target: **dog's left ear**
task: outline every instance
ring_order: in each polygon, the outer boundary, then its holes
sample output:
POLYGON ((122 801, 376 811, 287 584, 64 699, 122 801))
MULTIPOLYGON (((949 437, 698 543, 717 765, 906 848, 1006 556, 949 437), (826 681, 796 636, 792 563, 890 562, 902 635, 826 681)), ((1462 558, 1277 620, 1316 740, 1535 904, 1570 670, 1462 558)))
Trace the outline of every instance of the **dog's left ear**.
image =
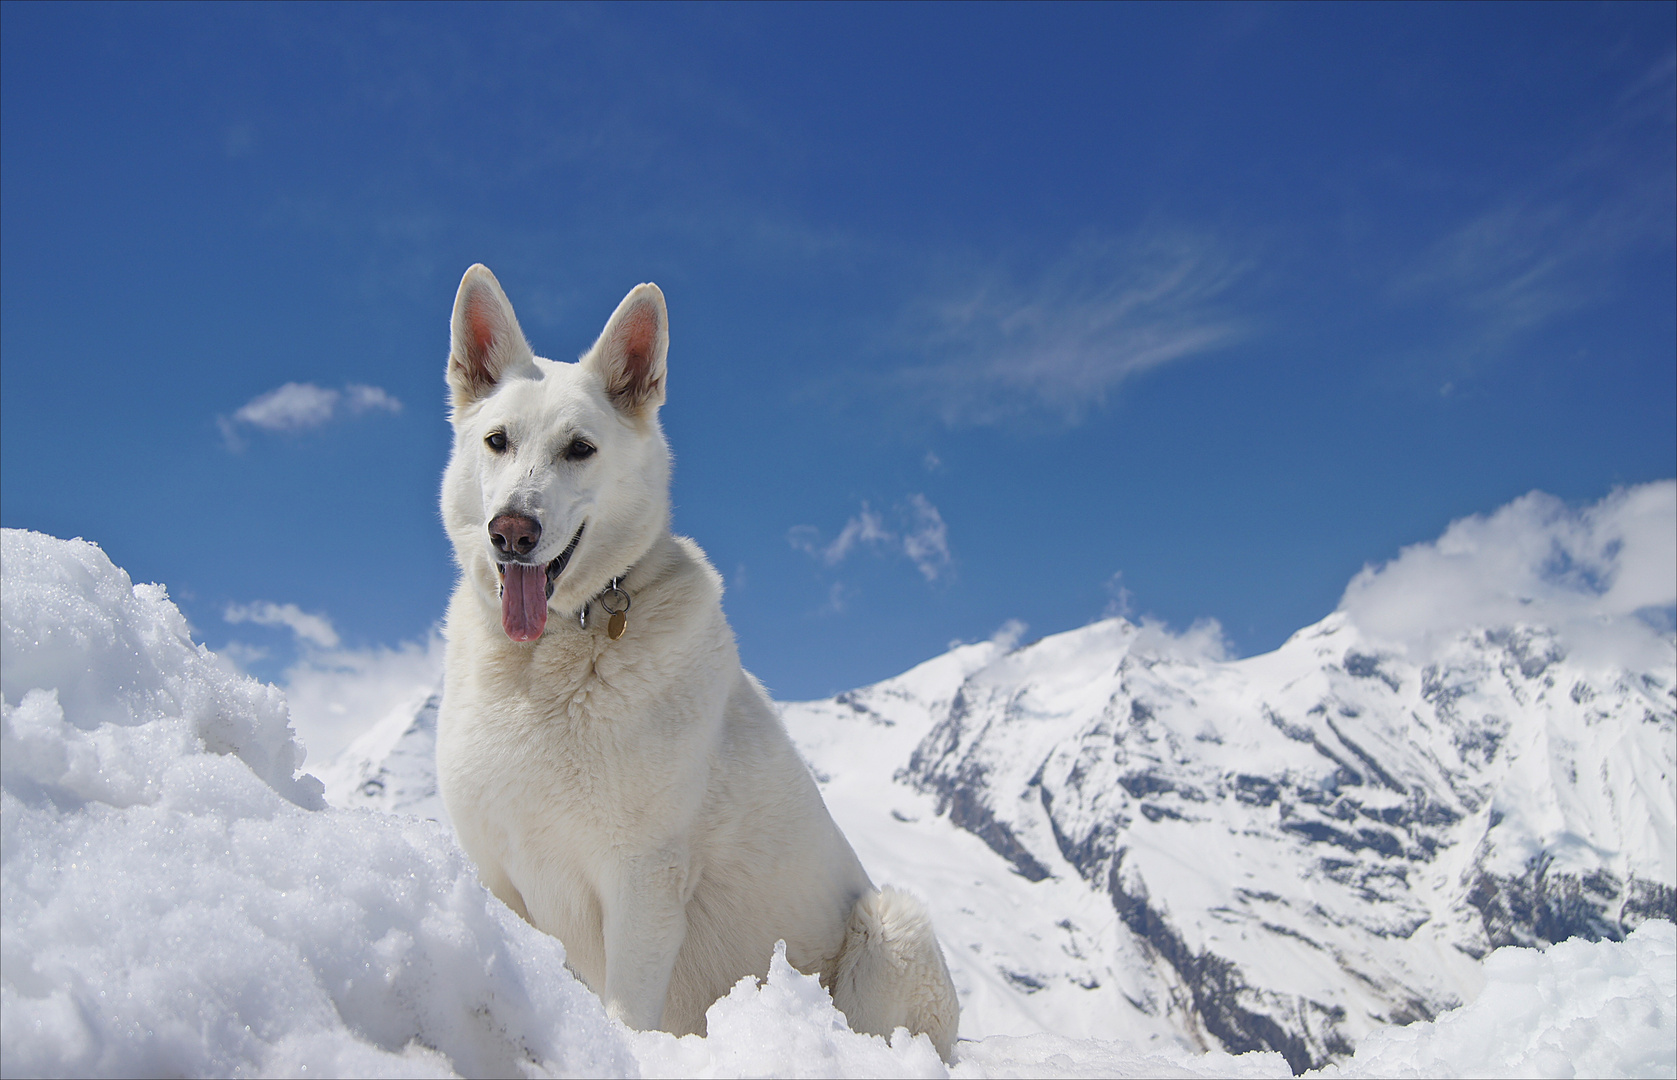
POLYGON ((646 283, 636 286, 619 304, 596 343, 582 361, 599 372, 615 405, 625 414, 635 417, 664 404, 668 328, 667 311, 664 296, 656 284, 646 283))

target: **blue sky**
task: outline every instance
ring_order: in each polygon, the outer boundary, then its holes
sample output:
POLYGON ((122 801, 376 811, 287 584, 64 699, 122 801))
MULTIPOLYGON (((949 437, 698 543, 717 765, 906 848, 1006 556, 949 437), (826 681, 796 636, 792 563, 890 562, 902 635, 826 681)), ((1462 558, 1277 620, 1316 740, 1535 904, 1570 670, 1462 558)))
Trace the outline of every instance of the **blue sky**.
POLYGON ((1263 651, 1330 611, 1360 567, 1537 488, 1576 505, 1677 472, 1677 272, 1674 146, 1676 5, 71 6, 6 3, 0 15, 0 521, 98 542, 139 580, 165 581, 203 639, 276 679, 302 648, 364 648, 422 639, 440 616, 454 576, 435 501, 450 436, 443 411, 448 314, 461 272, 481 260, 500 277, 538 354, 573 358, 637 281, 659 282, 673 325, 666 429, 675 452, 675 518, 722 570, 744 660, 781 698, 812 697, 878 679, 1017 618, 1035 637, 1123 609, 1182 627, 1214 617, 1237 655, 1263 651))

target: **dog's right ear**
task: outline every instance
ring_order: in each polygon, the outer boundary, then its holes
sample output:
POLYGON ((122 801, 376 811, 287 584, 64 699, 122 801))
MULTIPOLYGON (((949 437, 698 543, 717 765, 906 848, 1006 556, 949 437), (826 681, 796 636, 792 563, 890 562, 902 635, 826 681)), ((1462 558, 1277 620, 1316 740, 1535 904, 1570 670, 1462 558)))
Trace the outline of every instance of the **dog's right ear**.
POLYGON ((475 264, 466 271, 458 289, 451 322, 451 348, 447 372, 455 408, 462 408, 486 396, 503 378, 524 368, 533 368, 533 353, 522 333, 511 305, 493 274, 483 264, 475 264))

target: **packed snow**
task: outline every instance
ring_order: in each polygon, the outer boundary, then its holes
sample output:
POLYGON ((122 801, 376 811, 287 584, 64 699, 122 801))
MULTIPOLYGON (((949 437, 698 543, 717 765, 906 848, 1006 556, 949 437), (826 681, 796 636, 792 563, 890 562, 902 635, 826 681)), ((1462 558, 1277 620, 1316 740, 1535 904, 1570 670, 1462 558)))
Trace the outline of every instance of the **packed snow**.
MULTIPOLYGON (((947 1068, 925 1040, 851 1034, 817 982, 776 959, 763 986, 748 978, 711 1009, 708 1038, 632 1032, 607 1018, 598 1000, 565 970, 562 945, 525 924, 481 888, 445 824, 426 816, 428 792, 408 735, 424 718, 397 714, 329 779, 337 801, 380 804, 355 810, 327 804, 320 781, 296 772, 302 760, 280 692, 242 676, 198 644, 160 585, 135 585, 92 544, 6 529, 0 549, 0 695, 4 698, 0 818, 0 1070, 7 1075, 284 1075, 1291 1076, 1279 1053, 1203 1053, 1160 1032, 1104 1040, 1092 1015, 1083 1036, 1044 1032, 1001 1004, 1008 992, 985 963, 967 966, 959 1060, 947 1068)), ((1487 958, 1479 999, 1436 1020, 1376 1032, 1333 1075, 1671 1075, 1677 1071, 1677 940, 1671 923, 1654 918, 1620 942, 1568 942, 1543 950, 1503 949, 1487 958)), ((1033 896, 978 868, 1000 860, 972 834, 948 826, 907 852, 876 852, 894 877, 916 858, 933 872, 906 884, 943 889, 964 871, 996 895, 973 896, 971 922, 942 929, 953 967, 975 928, 1011 949, 1009 908, 1033 896)), ((1006 646, 984 644, 933 662, 975 670, 1006 646)), ((836 775, 823 782, 841 822, 859 811, 836 775)), ((904 787, 899 817, 926 819, 928 796, 904 787)), ((880 747, 829 746, 831 767, 880 747)))
POLYGON ((1571 939, 1541 950, 1512 947, 1493 952, 1484 963, 1485 986, 1475 1001, 1432 1022, 1384 1028, 1366 1038, 1349 1061, 1321 1070, 1323 1076, 1431 1077, 1445 1075, 1481 1077, 1670 1076, 1677 1072, 1677 1032, 1672 1021, 1677 985, 1677 933, 1672 922, 1650 919, 1619 944, 1571 939))

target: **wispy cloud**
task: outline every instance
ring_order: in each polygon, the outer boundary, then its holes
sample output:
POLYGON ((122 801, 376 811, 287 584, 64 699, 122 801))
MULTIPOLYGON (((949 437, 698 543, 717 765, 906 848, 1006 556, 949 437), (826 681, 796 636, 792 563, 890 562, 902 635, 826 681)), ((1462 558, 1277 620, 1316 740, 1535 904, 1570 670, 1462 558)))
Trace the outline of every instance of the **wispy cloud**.
POLYGON ((1103 611, 1102 618, 1130 618, 1134 611, 1134 595, 1123 583, 1123 574, 1121 570, 1112 574, 1103 585, 1108 598, 1103 611))
POLYGON ((1611 292, 1613 262, 1639 239, 1635 209, 1615 199, 1589 206, 1582 195, 1538 191, 1514 195, 1463 224, 1428 248, 1418 265, 1395 282, 1393 293, 1399 300, 1440 298, 1469 324, 1468 346, 1477 351, 1495 352, 1544 324, 1602 301, 1611 292))
MULTIPOLYGON (((937 508, 921 494, 915 492, 893 508, 894 527, 888 526, 884 517, 864 501, 859 512, 851 517, 832 539, 824 541, 820 530, 811 525, 798 525, 789 530, 788 539, 792 547, 805 552, 826 567, 837 567, 856 551, 869 550, 879 555, 901 555, 909 559, 928 582, 934 582, 948 575, 952 567, 947 528, 937 508)), ((842 611, 839 591, 835 589, 832 607, 842 611)))
POLYGON ((295 604, 277 604, 266 600, 244 605, 229 604, 222 615, 226 621, 233 624, 249 623, 273 627, 278 626, 290 629, 299 642, 327 649, 336 648, 340 643, 339 636, 327 616, 305 613, 295 604))
POLYGON ((909 525, 901 537, 904 552, 929 583, 946 574, 952 563, 948 542, 946 525, 937 509, 922 494, 911 494, 908 500, 909 525))
POLYGON ((1161 234, 1123 242, 1085 241, 1043 270, 1027 274, 998 270, 954 288, 912 315, 910 337, 937 360, 905 371, 901 380, 952 423, 990 424, 1037 412, 1075 424, 1129 378, 1162 366, 1196 358, 1228 344, 1241 333, 1241 324, 1227 309, 1227 292, 1245 273, 1213 240, 1184 234, 1161 234))
POLYGON ((1028 624, 1016 618, 1009 618, 1003 622, 992 635, 989 640, 998 646, 1001 652, 1010 652, 1016 648, 1028 630, 1028 624))
POLYGON ((821 542, 819 531, 813 526, 804 525, 796 526, 789 532, 789 540, 794 548, 805 551, 829 567, 837 566, 859 545, 879 549, 895 540, 894 535, 884 527, 883 519, 864 501, 860 512, 852 517, 831 541, 821 542))
POLYGON ((352 383, 342 389, 324 388, 312 383, 289 382, 251 400, 231 415, 218 417, 217 422, 230 448, 242 449, 241 430, 256 429, 281 433, 293 433, 325 425, 340 415, 359 415, 374 411, 394 413, 402 411, 402 404, 382 388, 352 383))
POLYGON ((1669 250, 1677 222, 1671 197, 1674 175, 1670 139, 1675 62, 1669 54, 1627 87, 1615 110, 1585 144, 1451 227, 1394 279, 1390 293, 1397 301, 1439 302, 1464 322, 1464 346, 1472 352, 1495 353, 1561 316, 1600 304, 1615 292, 1624 259, 1638 251, 1669 250))
POLYGON ((330 420, 340 397, 340 392, 307 383, 288 383, 254 399, 234 413, 234 421, 273 431, 292 431, 321 425, 330 420))
POLYGON ((372 411, 400 412, 402 407, 400 402, 381 388, 372 386, 357 384, 351 384, 345 387, 345 404, 352 415, 372 411))
MULTIPOLYGON (((987 640, 996 645, 1001 653, 1012 652, 1024 638, 1029 625, 1016 618, 1008 618, 997 628, 987 640)), ((949 640, 947 647, 950 651, 976 642, 960 638, 949 640)))

